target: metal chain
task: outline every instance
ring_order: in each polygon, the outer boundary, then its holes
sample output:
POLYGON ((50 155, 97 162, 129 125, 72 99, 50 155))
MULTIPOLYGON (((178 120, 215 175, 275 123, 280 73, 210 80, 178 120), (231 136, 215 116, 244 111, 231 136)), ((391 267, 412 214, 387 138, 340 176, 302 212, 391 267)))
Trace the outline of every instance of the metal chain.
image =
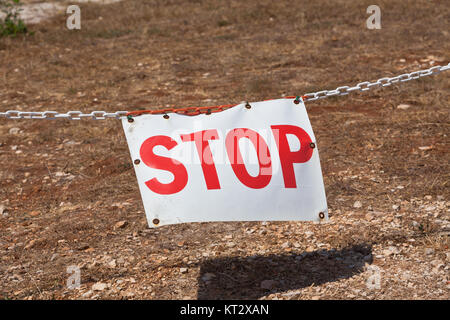
POLYGON ((373 82, 366 81, 359 83, 353 87, 347 86, 342 86, 337 88, 333 90, 326 90, 320 91, 313 93, 308 93, 302 96, 304 100, 311 101, 326 98, 331 96, 335 96, 346 95, 349 93, 356 91, 366 91, 374 88, 380 86, 384 87, 389 86, 396 83, 409 81, 423 77, 432 75, 436 75, 442 71, 446 71, 450 69, 450 63, 445 66, 435 66, 428 69, 416 71, 409 73, 402 74, 394 77, 387 77, 381 78, 373 82))
POLYGON ((4 117, 10 119, 48 119, 46 120, 59 119, 77 120, 86 119, 101 120, 110 119, 119 119, 126 116, 128 112, 126 111, 119 111, 110 113, 103 111, 94 111, 90 113, 83 113, 80 111, 70 111, 66 113, 60 113, 55 111, 33 112, 26 112, 14 110, 10 110, 3 113, 0 111, 0 118, 4 117))
MULTIPOLYGON (((450 63, 445 66, 436 66, 426 69, 403 74, 393 77, 384 77, 372 82, 367 81, 359 83, 353 87, 347 86, 342 86, 332 90, 325 90, 312 93, 308 93, 302 96, 303 100, 308 101, 312 101, 329 97, 334 96, 346 95, 355 91, 366 91, 380 86, 383 87, 389 86, 396 83, 409 81, 423 77, 437 74, 443 71, 450 70, 450 63)), ((33 112, 27 112, 14 110, 10 110, 5 112, 0 112, 0 118, 17 119, 65 119, 72 120, 91 119, 95 120, 118 119, 125 117, 131 113, 127 111, 119 111, 111 113, 103 111, 94 111, 90 113, 83 113, 80 111, 70 111, 66 113, 60 113, 55 111, 33 112)), ((171 111, 176 112, 177 108, 171 111)))

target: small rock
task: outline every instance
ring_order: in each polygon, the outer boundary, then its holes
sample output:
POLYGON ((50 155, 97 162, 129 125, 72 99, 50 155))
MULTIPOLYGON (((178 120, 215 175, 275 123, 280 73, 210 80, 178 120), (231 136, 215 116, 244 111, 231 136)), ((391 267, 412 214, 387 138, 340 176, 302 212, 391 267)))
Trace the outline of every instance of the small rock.
POLYGON ((397 109, 404 110, 406 110, 410 108, 411 106, 407 104, 401 104, 397 106, 397 109))
POLYGON ((361 201, 355 201, 353 205, 354 208, 361 208, 362 206, 362 205, 361 201))
POLYGON ((112 260, 107 264, 109 268, 116 268, 117 264, 116 265, 116 260, 114 259, 112 260))
POLYGON ((209 281, 216 277, 215 274, 211 273, 205 273, 201 278, 202 280, 206 282, 207 281, 209 281))
POLYGON ((434 267, 439 267, 443 265, 443 264, 441 260, 436 259, 436 260, 431 261, 431 265, 436 266, 434 267))
POLYGON ((84 298, 90 298, 88 297, 92 296, 93 292, 92 290, 88 290, 88 291, 82 294, 81 296, 84 298))
POLYGON ((128 222, 124 220, 122 221, 120 221, 115 224, 115 229, 121 229, 127 226, 128 222))
POLYGON ((8 212, 6 208, 3 204, 0 204, 0 215, 4 216, 4 217, 8 216, 8 212))
POLYGON ((38 211, 33 211, 29 213, 29 215, 34 217, 40 215, 40 212, 38 211))
POLYGON ((77 249, 77 250, 81 251, 85 250, 89 248, 89 245, 87 244, 82 244, 78 246, 77 249))
POLYGON ((426 248, 425 250, 425 254, 428 255, 430 255, 434 254, 435 250, 432 248, 426 248))
POLYGON ((180 273, 185 274, 188 272, 188 268, 180 268, 180 273))
POLYGON ((420 149, 418 150, 424 151, 428 151, 434 148, 432 147, 434 146, 423 146, 418 148, 420 149))
POLYGON ((13 129, 12 127, 9 131, 9 134, 18 134, 20 132, 20 128, 13 127, 13 129))
POLYGON ((129 291, 122 292, 120 293, 121 295, 122 296, 126 298, 132 297, 136 295, 135 294, 133 291, 129 290, 129 291))
POLYGON ((397 254, 399 252, 397 248, 392 246, 384 250, 383 251, 383 255, 385 256, 389 256, 395 254, 397 254))
POLYGON ((260 285, 261 288, 267 290, 271 290, 276 287, 277 282, 273 280, 263 280, 260 285))
POLYGON ((35 247, 33 246, 37 243, 37 239, 34 239, 32 240, 23 248, 28 249, 29 249, 33 247, 35 247))
POLYGON ((102 291, 106 289, 107 288, 107 284, 106 283, 98 282, 93 285, 92 286, 92 290, 95 291, 102 291))
POLYGON ((369 221, 373 219, 374 217, 375 216, 371 213, 367 213, 365 216, 365 219, 369 221))
POLYGON ((286 242, 282 244, 281 247, 282 248, 287 248, 291 245, 290 244, 289 242, 286 242))

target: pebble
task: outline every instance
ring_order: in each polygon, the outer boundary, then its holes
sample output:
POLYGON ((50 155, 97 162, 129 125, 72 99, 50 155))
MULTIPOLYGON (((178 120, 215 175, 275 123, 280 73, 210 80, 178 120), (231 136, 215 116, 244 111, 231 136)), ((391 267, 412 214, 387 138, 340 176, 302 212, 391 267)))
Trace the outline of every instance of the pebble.
POLYGON ((80 244, 77 248, 77 250, 82 251, 86 250, 90 247, 89 246, 88 244, 80 244))
POLYGON ((185 274, 188 272, 188 268, 180 268, 180 273, 185 274))
POLYGON ((289 242, 286 242, 282 244, 281 247, 282 248, 287 248, 291 245, 290 244, 289 242))
POLYGON ((32 240, 23 248, 28 249, 29 249, 33 247, 35 247, 33 246, 37 243, 37 239, 34 239, 32 240))
POLYGON ((390 247, 384 250, 383 251, 383 255, 385 256, 389 256, 395 254, 396 254, 400 251, 395 247, 390 246, 390 247))
POLYGON ((411 106, 407 104, 401 104, 397 106, 397 109, 404 110, 406 110, 410 108, 411 106))
POLYGON ((4 216, 4 217, 8 216, 8 212, 6 208, 3 204, 0 204, 0 215, 4 216))
POLYGON ((260 285, 261 288, 267 290, 271 290, 276 286, 277 282, 273 280, 263 280, 260 285))
POLYGON ((107 288, 107 284, 106 283, 98 282, 92 285, 92 290, 95 291, 102 291, 106 289, 107 288))
POLYGON ((20 132, 20 128, 14 127, 9 130, 9 134, 18 134, 20 132))
POLYGON ((441 260, 436 259, 436 260, 431 261, 431 265, 436 266, 434 267, 442 266, 443 264, 441 260))
POLYGON ((114 258, 113 260, 112 260, 107 264, 109 268, 115 268, 117 266, 116 261, 114 258))
POLYGON ((354 208, 361 208, 362 206, 362 205, 361 201, 355 201, 353 205, 354 208))
POLYGON ((211 273, 205 273, 201 278, 202 280, 206 282, 207 281, 209 281, 216 277, 215 274, 211 273))
POLYGON ((123 220, 124 221, 120 221, 115 224, 115 229, 121 229, 127 226, 128 222, 127 224, 127 221, 123 220))

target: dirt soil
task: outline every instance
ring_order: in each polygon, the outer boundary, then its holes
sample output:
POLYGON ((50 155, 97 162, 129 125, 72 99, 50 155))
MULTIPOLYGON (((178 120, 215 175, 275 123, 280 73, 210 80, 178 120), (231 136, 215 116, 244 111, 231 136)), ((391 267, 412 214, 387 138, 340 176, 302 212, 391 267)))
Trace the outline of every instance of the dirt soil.
MULTIPOLYGON (((449 299, 449 236, 450 232, 449 197, 449 130, 450 72, 372 91, 306 103, 317 140, 331 218, 327 223, 263 222, 181 224, 153 229, 148 228, 125 138, 119 120, 81 121, 0 120, 0 297, 4 299, 417 299, 449 299), (71 265, 80 267, 81 287, 74 289, 67 288, 71 265)), ((112 111, 213 105, 254 101, 333 88, 448 63, 450 59, 450 8, 447 1, 377 1, 382 13, 381 30, 366 29, 367 8, 373 1, 274 1, 130 0, 110 4, 80 3, 82 19, 81 30, 67 30, 65 12, 31 27, 32 35, 0 39, 0 110, 112 111)))

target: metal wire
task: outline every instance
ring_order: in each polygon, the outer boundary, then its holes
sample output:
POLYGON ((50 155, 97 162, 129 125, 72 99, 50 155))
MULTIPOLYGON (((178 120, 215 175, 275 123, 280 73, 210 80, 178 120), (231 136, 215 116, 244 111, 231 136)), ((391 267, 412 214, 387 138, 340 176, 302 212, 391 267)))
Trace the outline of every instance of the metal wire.
MULTIPOLYGON (((119 111, 110 113, 103 111, 93 111, 90 113, 83 113, 80 111, 70 111, 66 113, 62 113, 54 111, 32 112, 27 111, 9 110, 5 112, 0 112, 0 118, 15 119, 44 119, 48 120, 59 119, 77 120, 86 119, 100 120, 111 119, 119 119, 123 117, 131 117, 143 114, 155 114, 178 113, 190 115, 195 115, 203 113, 219 112, 236 105, 228 105, 224 106, 199 107, 181 108, 175 108, 159 110, 144 110, 128 112, 129 111, 119 111)), ((332 90, 325 90, 306 94, 301 96, 304 101, 312 101, 329 97, 345 95, 357 91, 363 92, 378 87, 385 87, 393 84, 400 83, 421 78, 426 76, 435 75, 441 72, 450 70, 450 63, 444 66, 436 66, 426 69, 403 74, 393 77, 384 77, 372 82, 367 81, 359 83, 354 86, 342 86, 332 90)), ((294 98, 296 102, 298 97, 285 97, 288 98, 294 98)))

